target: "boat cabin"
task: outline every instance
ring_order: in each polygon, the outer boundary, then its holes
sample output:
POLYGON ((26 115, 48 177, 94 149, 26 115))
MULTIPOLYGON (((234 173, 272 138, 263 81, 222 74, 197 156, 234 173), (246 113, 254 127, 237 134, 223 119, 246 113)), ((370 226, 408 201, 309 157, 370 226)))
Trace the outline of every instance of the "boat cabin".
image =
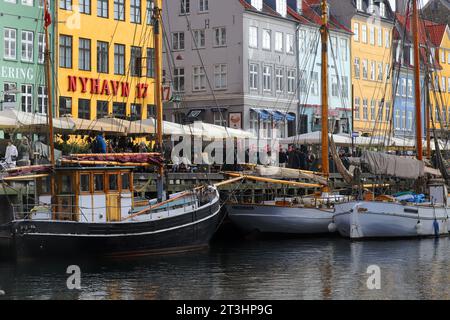
MULTIPOLYGON (((50 185, 51 178, 50 176, 43 178, 37 180, 37 191, 39 203, 43 205, 52 205, 52 219, 61 220, 96 223, 107 222, 114 222, 119 221, 128 216, 133 206, 133 175, 132 168, 126 167, 89 167, 85 168, 65 167, 56 168, 55 179, 55 198, 52 204, 50 185)), ((49 212, 36 212, 32 219, 42 219, 45 214, 49 220, 49 212)))

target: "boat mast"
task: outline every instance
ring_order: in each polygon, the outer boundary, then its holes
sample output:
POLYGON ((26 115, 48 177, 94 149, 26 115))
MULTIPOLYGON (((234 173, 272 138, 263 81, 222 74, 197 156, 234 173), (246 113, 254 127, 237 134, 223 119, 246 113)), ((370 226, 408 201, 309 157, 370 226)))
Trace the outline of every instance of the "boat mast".
POLYGON ((321 6, 322 12, 322 25, 320 30, 321 34, 322 54, 321 58, 322 60, 321 72, 322 84, 321 102, 322 104, 322 133, 321 137, 322 145, 322 171, 324 176, 328 179, 329 173, 329 150, 328 115, 328 36, 329 32, 328 27, 328 5, 326 0, 322 0, 321 6))
POLYGON ((431 158, 431 147, 430 126, 430 104, 429 83, 429 77, 430 76, 426 75, 425 80, 425 84, 424 86, 426 94, 425 112, 426 130, 426 139, 427 149, 426 156, 429 161, 431 158))
MULTIPOLYGON (((53 107, 52 84, 50 68, 50 58, 49 35, 48 28, 51 24, 51 20, 47 0, 44 0, 44 16, 43 23, 45 35, 45 50, 44 54, 45 64, 45 73, 47 92, 47 113, 49 128, 49 138, 50 158, 50 162, 53 169, 55 168, 55 156, 53 124, 53 107)), ((55 199, 55 181, 54 176, 52 173, 50 184, 50 188, 52 203, 55 199)))
MULTIPOLYGON (((156 0, 153 12, 154 43, 156 76, 155 77, 155 88, 156 110, 156 149, 163 157, 163 114, 162 91, 162 48, 161 25, 161 0, 156 0)), ((164 167, 162 164, 159 169, 157 184, 158 201, 163 201, 163 193, 164 187, 163 183, 164 177, 164 167)))
POLYGON ((417 0, 412 0, 413 5, 412 26, 414 45, 414 69, 415 91, 415 102, 416 108, 415 112, 416 118, 416 138, 417 156, 418 160, 423 161, 422 129, 421 108, 420 71, 419 31, 419 18, 418 13, 417 0))

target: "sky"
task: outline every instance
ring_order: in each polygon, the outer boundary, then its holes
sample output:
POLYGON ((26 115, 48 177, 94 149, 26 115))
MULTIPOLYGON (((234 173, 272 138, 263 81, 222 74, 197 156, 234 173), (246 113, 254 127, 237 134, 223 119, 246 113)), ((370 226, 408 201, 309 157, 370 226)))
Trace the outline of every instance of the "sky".
MULTIPOLYGON (((395 0, 389 0, 393 9, 395 10, 395 0)), ((421 3, 425 4, 430 0, 420 0, 420 2, 423 2, 421 3)))

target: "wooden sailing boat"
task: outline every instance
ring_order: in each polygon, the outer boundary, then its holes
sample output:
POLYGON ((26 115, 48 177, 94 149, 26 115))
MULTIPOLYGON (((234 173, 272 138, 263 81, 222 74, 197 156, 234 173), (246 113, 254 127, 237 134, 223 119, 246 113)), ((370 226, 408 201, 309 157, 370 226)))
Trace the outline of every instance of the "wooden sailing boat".
MULTIPOLYGON (((331 194, 328 186, 318 185, 314 185, 322 189, 321 197, 305 197, 300 199, 292 198, 288 199, 284 198, 276 199, 273 201, 266 201, 261 204, 254 204, 232 203, 227 206, 228 217, 239 227, 246 232, 258 231, 264 233, 290 234, 301 235, 326 234, 336 232, 334 221, 334 204, 344 201, 346 198, 338 194, 331 194)), ((321 136, 322 150, 322 176, 327 180, 329 176, 329 141, 328 118, 328 39, 329 35, 328 24, 328 5, 326 0, 321 2, 322 16, 321 36, 322 52, 322 124, 321 136)), ((248 179, 257 179, 261 181, 290 184, 293 182, 279 181, 271 181, 270 179, 251 177, 245 177, 248 179)), ((296 187, 306 187, 299 183, 296 187)))
MULTIPOLYGON (((444 182, 439 180, 429 182, 429 193, 430 201, 426 203, 407 203, 396 201, 387 202, 373 201, 359 201, 336 205, 337 213, 335 217, 337 229, 342 236, 354 239, 368 238, 425 237, 437 237, 443 235, 448 235, 449 227, 449 219, 448 212, 449 208, 447 187, 444 182)), ((395 157, 372 153, 367 156, 382 159, 386 162, 399 162, 395 167, 407 166, 413 171, 424 167, 423 160, 421 107, 420 80, 419 24, 417 0, 412 0, 413 13, 412 17, 414 48, 414 62, 416 126, 416 141, 417 161, 401 159, 395 157)), ((428 141, 428 150, 430 150, 430 145, 428 141)))
MULTIPOLYGON (((51 99, 49 99, 48 111, 50 130, 51 160, 50 170, 35 176, 37 187, 37 204, 13 207, 13 220, 0 226, 0 237, 3 247, 8 247, 13 255, 19 259, 26 258, 81 256, 122 256, 156 254, 186 251, 206 247, 221 222, 219 194, 215 186, 207 186, 173 195, 164 200, 162 180, 164 173, 163 163, 155 163, 153 154, 126 155, 126 160, 119 154, 95 155, 77 155, 71 159, 76 162, 76 166, 57 166, 55 162, 53 142, 52 110, 51 99), (133 167, 152 162, 159 165, 158 198, 140 207, 134 202, 133 167)), ((161 1, 156 1, 153 15, 157 72, 156 87, 158 121, 157 145, 162 146, 161 54, 161 1)), ((49 78, 49 45, 46 49, 47 79, 49 78)), ((48 14, 47 1, 44 1, 44 12, 48 14)), ((45 25, 46 37, 48 42, 47 24, 45 25)), ((73 165, 71 161, 66 159, 66 164, 73 165)), ((9 177, 9 179, 20 179, 20 177, 9 177)))

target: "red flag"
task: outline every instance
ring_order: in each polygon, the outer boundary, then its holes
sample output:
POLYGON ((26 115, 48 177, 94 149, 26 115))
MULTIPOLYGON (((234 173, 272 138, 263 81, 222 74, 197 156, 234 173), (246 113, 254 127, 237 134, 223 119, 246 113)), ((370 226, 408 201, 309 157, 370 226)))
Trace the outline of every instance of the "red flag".
POLYGON ((50 25, 52 21, 50 13, 49 14, 48 10, 45 11, 44 22, 45 28, 46 28, 50 25))

